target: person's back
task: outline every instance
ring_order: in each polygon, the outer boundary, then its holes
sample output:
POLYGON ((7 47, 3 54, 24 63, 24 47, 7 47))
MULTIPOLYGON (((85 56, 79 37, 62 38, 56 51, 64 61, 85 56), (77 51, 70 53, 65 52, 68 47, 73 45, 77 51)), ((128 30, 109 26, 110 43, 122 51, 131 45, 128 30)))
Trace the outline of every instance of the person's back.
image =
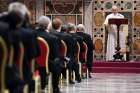
POLYGON ((7 40, 7 44, 9 40, 8 35, 9 25, 7 23, 3 22, 0 20, 0 29, 1 27, 0 31, 0 35, 6 42, 7 40))
MULTIPOLYGON (((48 64, 49 70, 52 74, 52 81, 53 93, 60 93, 59 86, 58 87, 59 83, 59 79, 61 72, 62 62, 60 62, 59 53, 59 47, 60 39, 56 36, 53 34, 48 33, 47 31, 48 31, 47 29, 50 22, 50 19, 49 18, 45 16, 41 16, 38 21, 38 29, 36 29, 36 33, 38 37, 41 37, 45 39, 49 46, 50 51, 49 54, 49 59, 48 64)), ((41 81, 42 85, 41 83, 43 89, 45 88, 46 84, 46 76, 45 69, 47 68, 43 67, 40 67, 39 70, 41 74, 41 81)))
MULTIPOLYGON (((12 46, 14 50, 14 53, 12 63, 13 64, 9 65, 11 63, 7 63, 10 61, 7 62, 6 67, 6 85, 10 92, 13 93, 15 91, 21 92, 22 90, 21 88, 23 88, 23 84, 24 84, 20 77, 19 78, 19 73, 18 68, 16 62, 17 58, 18 58, 17 56, 19 52, 19 42, 21 41, 19 35, 19 31, 18 26, 21 22, 22 18, 21 20, 19 15, 16 14, 18 13, 14 11, 14 12, 12 11, 10 12, 9 12, 6 14, 2 16, 1 15, 0 21, 3 22, 8 25, 9 28, 8 28, 7 32, 2 32, 3 36, 7 42, 7 46, 8 50, 9 53, 12 46), (18 89, 16 88, 20 88, 21 89, 18 89), (8 33, 6 34, 3 33, 8 33), (19 17, 19 21, 18 19, 19 17)), ((9 55, 8 58, 9 60, 9 55)))
MULTIPOLYGON (((0 38, 2 38, 3 39, 5 44, 7 45, 3 47, 9 48, 7 47, 8 45, 8 41, 9 41, 7 37, 8 37, 8 32, 7 34, 9 27, 7 26, 9 25, 5 23, 0 21, 0 29, 1 27, 0 32, 0 38)), ((2 67, 3 62, 2 64, 3 61, 2 60, 3 58, 3 54, 5 54, 1 51, 4 51, 1 49, 3 49, 0 45, 0 67, 1 69, 2 67)), ((2 72, 0 68, 0 80, 1 80, 1 76, 2 78, 1 73, 2 72)), ((0 82, 0 88, 1 88, 1 81, 0 82)), ((6 54, 6 56, 7 56, 7 55, 6 54)), ((1 89, 0 89, 0 90, 1 90, 1 89)))
POLYGON ((63 33, 63 35, 62 39, 66 42, 67 46, 67 57, 69 57, 73 56, 75 52, 74 52, 76 48, 76 41, 72 36, 71 34, 67 33, 63 33))
POLYGON ((84 51, 83 46, 83 41, 84 41, 82 36, 81 36, 76 33, 71 33, 71 34, 76 40, 80 45, 80 52, 83 52, 84 51))
POLYGON ((77 32, 78 35, 83 37, 83 41, 87 44, 88 48, 88 52, 92 52, 94 47, 93 44, 93 42, 89 34, 87 34, 83 32, 77 32))
POLYGON ((77 32, 76 32, 79 36, 83 37, 83 41, 87 44, 88 49, 87 54, 87 66, 88 70, 89 74, 88 72, 90 78, 91 78, 91 74, 90 74, 92 71, 93 57, 93 51, 94 47, 92 39, 90 35, 86 33, 84 33, 85 30, 84 25, 80 24, 77 26, 77 32))
POLYGON ((59 47, 58 44, 58 38, 54 35, 50 34, 42 29, 38 29, 37 31, 36 29, 37 36, 43 37, 48 43, 49 44, 50 52, 49 58, 50 60, 54 60, 55 58, 59 57, 58 52, 59 47))

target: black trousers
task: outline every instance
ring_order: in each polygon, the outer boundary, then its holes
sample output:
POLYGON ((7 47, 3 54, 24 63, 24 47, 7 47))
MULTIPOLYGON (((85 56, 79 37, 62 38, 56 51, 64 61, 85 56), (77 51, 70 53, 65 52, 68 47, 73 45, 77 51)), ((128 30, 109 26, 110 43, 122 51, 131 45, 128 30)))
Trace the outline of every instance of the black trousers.
POLYGON ((46 76, 47 78, 46 73, 46 68, 44 67, 39 67, 38 69, 40 74, 41 80, 41 88, 44 89, 47 83, 46 78, 47 80, 46 76))
POLYGON ((89 52, 87 55, 87 63, 86 64, 89 72, 92 72, 93 60, 93 52, 89 52))
POLYGON ((78 62, 75 61, 73 57, 71 60, 67 65, 67 67, 69 71, 69 81, 72 81, 72 73, 74 70, 75 74, 76 80, 80 80, 81 78, 80 77, 79 70, 79 66, 78 62))
POLYGON ((5 80, 6 84, 6 87, 9 89, 10 93, 23 93, 23 88, 25 84, 23 80, 20 79, 18 70, 16 66, 17 65, 12 65, 14 66, 6 66, 6 74, 5 72, 6 76, 6 80, 5 78, 6 82, 5 80))
POLYGON ((52 74, 52 83, 53 89, 53 93, 58 93, 59 89, 58 84, 59 86, 59 80, 62 70, 63 66, 63 62, 62 61, 58 59, 58 60, 53 61, 49 61, 49 69, 52 74))
POLYGON ((72 70, 75 72, 75 76, 77 81, 81 80, 80 74, 79 71, 79 66, 78 62, 74 62, 72 68, 73 66, 72 70))
POLYGON ((32 73, 31 70, 29 62, 30 63, 29 61, 24 61, 23 68, 23 75, 25 83, 28 84, 29 88, 29 93, 30 93, 35 90, 35 82, 32 77, 32 73))

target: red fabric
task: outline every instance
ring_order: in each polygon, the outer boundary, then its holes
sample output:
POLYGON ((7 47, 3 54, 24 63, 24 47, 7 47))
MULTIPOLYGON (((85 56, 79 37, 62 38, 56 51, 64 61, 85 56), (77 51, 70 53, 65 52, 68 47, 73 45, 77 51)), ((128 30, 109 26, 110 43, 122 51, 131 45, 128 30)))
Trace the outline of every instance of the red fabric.
POLYGON ((108 62, 104 61, 94 61, 93 64, 93 73, 140 73, 140 62, 133 62, 121 61, 115 62, 117 61, 112 61, 108 62))
POLYGON ((40 76, 39 70, 36 70, 34 74, 35 77, 40 76))
POLYGON ((64 44, 62 42, 59 50, 59 52, 61 57, 64 57, 65 55, 65 50, 66 52, 64 44))
POLYGON ((83 53, 80 53, 80 58, 85 61, 85 52, 81 52, 83 53))
POLYGON ((80 53, 80 58, 85 61, 86 61, 86 58, 87 54, 86 56, 87 52, 86 54, 87 49, 87 45, 84 44, 83 47, 84 48, 84 52, 80 53))
POLYGON ((47 48, 45 43, 44 42, 39 40, 40 52, 41 52, 39 57, 36 58, 36 60, 40 67, 45 67, 46 65, 45 61, 46 63, 46 61, 48 50, 48 48, 47 48))

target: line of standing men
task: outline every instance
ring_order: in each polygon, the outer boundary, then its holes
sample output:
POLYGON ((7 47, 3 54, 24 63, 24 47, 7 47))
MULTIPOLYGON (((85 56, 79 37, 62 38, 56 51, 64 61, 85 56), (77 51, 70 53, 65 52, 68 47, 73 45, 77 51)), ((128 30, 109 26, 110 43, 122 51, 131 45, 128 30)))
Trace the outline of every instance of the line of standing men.
MULTIPOLYGON (((77 33, 76 30, 75 25, 71 24, 69 24, 66 26, 62 28, 62 21, 59 19, 54 19, 51 24, 51 22, 49 18, 45 16, 40 17, 38 21, 38 26, 36 30, 35 31, 31 28, 30 21, 30 16, 29 12, 27 8, 24 4, 15 2, 15 3, 10 4, 7 12, 0 15, 0 29, 0 36, 3 37, 6 42, 9 53, 10 51, 10 47, 13 46, 14 50, 14 56, 13 63, 12 65, 8 63, 9 61, 8 62, 9 57, 7 60, 6 73, 6 85, 10 92, 11 93, 23 93, 23 86, 26 84, 30 85, 29 86, 29 93, 34 90, 34 82, 32 78, 33 74, 31 70, 31 60, 39 56, 40 55, 40 51, 37 39, 38 36, 43 37, 48 43, 50 48, 49 61, 49 69, 52 73, 52 77, 53 93, 60 93, 59 84, 59 77, 62 72, 64 76, 65 74, 64 65, 64 61, 68 59, 70 59, 67 63, 67 67, 69 71, 70 72, 69 77, 71 77, 72 70, 73 71, 74 71, 76 76, 76 80, 81 83, 81 78, 79 72, 79 66, 76 59, 75 58, 75 53, 77 50, 76 42, 78 42, 79 43, 81 48, 80 51, 81 52, 83 51, 82 44, 83 46, 83 41, 87 43, 88 48, 87 59, 87 65, 90 79, 91 77, 92 66, 93 58, 93 43, 91 38, 89 34, 84 33, 84 26, 81 24, 77 26, 77 33), (20 42, 22 42, 25 50, 24 49, 23 68, 23 78, 19 78, 19 69, 17 65, 16 61, 20 52, 19 51, 19 46, 20 42), (62 39, 66 42, 68 48, 67 57, 67 58, 60 56, 59 52, 61 52, 59 49, 60 45, 62 39)), ((46 84, 46 78, 45 80, 46 74, 45 75, 46 72, 44 66, 36 68, 39 69, 41 77, 41 84, 42 89, 44 89, 46 84)), ((69 82, 72 84, 74 83, 72 79, 72 78, 69 78, 69 82)), ((82 58, 80 61, 82 62, 82 58)))
MULTIPOLYGON (((81 79, 79 71, 79 65, 76 58, 76 53, 78 50, 77 45, 77 41, 80 45, 80 52, 84 52, 83 43, 84 42, 86 43, 88 47, 87 58, 87 65, 89 77, 91 78, 92 65, 93 59, 93 43, 91 38, 89 34, 84 33, 84 26, 81 24, 78 25, 76 30, 76 26, 75 25, 70 23, 67 25, 62 25, 62 21, 60 19, 56 18, 51 22, 49 18, 45 16, 41 16, 38 21, 38 26, 36 31, 37 35, 44 38, 48 43, 50 47, 50 55, 49 60, 56 60, 57 58, 57 61, 60 65, 59 71, 57 68, 58 68, 58 64, 56 69, 60 72, 57 72, 57 76, 58 75, 52 82, 54 82, 56 85, 56 91, 60 91, 58 86, 59 82, 59 78, 61 73, 66 77, 66 68, 64 68, 65 60, 66 60, 69 62, 65 63, 67 64, 67 68, 69 71, 69 82, 70 84, 74 84, 75 83, 72 78, 72 75, 71 77, 73 70, 75 73, 75 74, 77 82, 81 83, 81 79), (61 40, 65 41, 65 42, 67 46, 67 51, 66 58, 64 57, 62 57, 58 54, 62 51, 59 51, 61 44, 61 40), (55 57, 51 59, 51 56, 55 57), (68 60, 66 59, 69 59, 69 61, 68 60), (55 37, 55 41, 54 39, 55 37)), ((42 73, 42 82, 45 82, 45 74, 43 75, 42 73), (43 78, 44 75, 44 80, 43 78)), ((80 59, 81 63, 83 61, 81 57, 80 59)), ((45 86, 45 84, 41 86, 45 86)), ((59 93, 60 92, 55 92, 57 93, 59 93)), ((44 69, 45 71, 45 66, 44 69)), ((55 91, 55 89, 53 90, 55 91)))

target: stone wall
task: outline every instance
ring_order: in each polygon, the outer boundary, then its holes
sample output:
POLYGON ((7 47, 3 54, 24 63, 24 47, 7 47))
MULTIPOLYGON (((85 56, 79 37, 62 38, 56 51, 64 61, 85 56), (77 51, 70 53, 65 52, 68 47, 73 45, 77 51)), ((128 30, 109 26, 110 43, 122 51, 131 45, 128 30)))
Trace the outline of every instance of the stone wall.
POLYGON ((95 51, 94 56, 95 60, 104 60, 105 58, 105 52, 106 46, 105 48, 106 42, 106 34, 105 29, 103 23, 107 14, 108 14, 112 11, 111 10, 112 5, 116 5, 120 8, 119 12, 123 14, 126 17, 124 18, 128 18, 129 22, 128 31, 129 41, 129 45, 128 47, 130 51, 129 56, 130 60, 134 60, 139 61, 140 59, 140 20, 140 0, 94 0, 94 2, 92 2, 93 6, 92 12, 93 10, 93 21, 92 19, 93 27, 93 31, 92 29, 94 41, 96 48, 95 46, 95 51))
MULTIPOLYGON (((25 3, 31 12, 32 18, 32 23, 36 23, 35 22, 41 14, 42 15, 46 15, 48 16, 52 19, 56 17, 58 17, 62 19, 65 23, 71 22, 76 24, 83 23, 85 24, 86 28, 86 33, 89 33, 93 39, 94 44, 95 42, 94 60, 105 60, 106 40, 106 35, 107 37, 103 23, 105 19, 106 15, 110 13, 112 5, 116 5, 119 6, 120 10, 120 14, 121 12, 125 17, 129 19, 129 27, 128 32, 129 38, 129 46, 130 54, 129 56, 130 60, 135 60, 139 61, 140 59, 140 0, 77 0, 80 2, 76 3, 75 0, 72 2, 68 2, 71 0, 65 1, 67 0, 61 0, 64 2, 59 2, 61 1, 57 0, 56 4, 54 1, 56 0, 53 0, 53 2, 50 0, 16 0, 25 3), (75 9, 71 11, 69 7, 67 6, 71 6, 72 9, 74 4, 75 9), (57 10, 56 8, 57 6, 57 10)), ((15 0, 0 0, 0 12, 5 11, 7 10, 8 4, 15 0)))

